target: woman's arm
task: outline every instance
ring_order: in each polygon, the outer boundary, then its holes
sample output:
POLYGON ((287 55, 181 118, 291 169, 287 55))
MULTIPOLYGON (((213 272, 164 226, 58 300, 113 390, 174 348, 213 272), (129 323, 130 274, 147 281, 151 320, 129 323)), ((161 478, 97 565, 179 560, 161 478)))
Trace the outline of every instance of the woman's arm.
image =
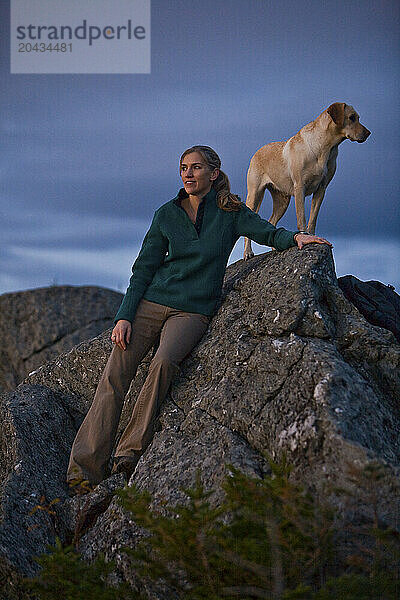
POLYGON ((240 236, 244 236, 249 238, 260 244, 270 246, 279 250, 284 250, 290 247, 297 246, 300 250, 305 245, 311 243, 319 243, 333 245, 325 239, 307 233, 296 231, 297 232, 289 231, 283 228, 277 228, 267 221, 261 218, 258 214, 252 211, 246 205, 242 205, 237 218, 237 232, 240 236))
POLYGON ((130 279, 130 283, 114 321, 116 323, 120 320, 133 321, 139 302, 148 286, 151 282, 157 270, 163 262, 168 248, 168 240, 163 234, 160 228, 158 220, 158 211, 156 211, 150 227, 143 241, 141 249, 132 267, 132 275, 130 279))
POLYGON ((294 238, 297 232, 289 231, 283 228, 277 228, 267 221, 263 219, 244 204, 241 207, 237 212, 236 221, 236 228, 238 236, 242 236, 247 237, 262 245, 270 246, 279 250, 283 250, 296 245, 294 238))

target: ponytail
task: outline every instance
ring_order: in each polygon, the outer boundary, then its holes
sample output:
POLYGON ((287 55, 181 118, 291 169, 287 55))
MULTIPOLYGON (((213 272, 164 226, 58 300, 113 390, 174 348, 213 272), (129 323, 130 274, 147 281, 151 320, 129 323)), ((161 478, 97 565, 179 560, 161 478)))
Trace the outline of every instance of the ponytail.
POLYGON ((221 170, 220 171, 218 178, 214 181, 213 186, 216 191, 217 195, 217 206, 223 210, 232 211, 239 210, 242 203, 237 195, 231 193, 230 188, 230 183, 228 178, 226 174, 221 170))

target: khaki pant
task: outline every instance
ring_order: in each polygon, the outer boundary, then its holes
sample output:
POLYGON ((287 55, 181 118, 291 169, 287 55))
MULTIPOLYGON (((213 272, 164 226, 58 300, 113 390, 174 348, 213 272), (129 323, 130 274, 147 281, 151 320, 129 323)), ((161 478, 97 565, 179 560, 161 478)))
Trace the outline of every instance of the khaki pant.
POLYGON ((179 369, 178 365, 191 351, 204 334, 210 321, 210 317, 197 313, 185 312, 142 299, 133 322, 131 340, 125 351, 114 346, 101 378, 92 404, 75 438, 71 452, 67 475, 67 481, 76 477, 82 477, 94 485, 103 480, 106 476, 125 396, 141 361, 160 336, 159 346, 150 364, 147 377, 135 404, 130 421, 123 432, 116 449, 115 456, 134 456, 141 455, 152 439, 154 421, 159 411, 160 405, 168 391, 171 381, 179 369))

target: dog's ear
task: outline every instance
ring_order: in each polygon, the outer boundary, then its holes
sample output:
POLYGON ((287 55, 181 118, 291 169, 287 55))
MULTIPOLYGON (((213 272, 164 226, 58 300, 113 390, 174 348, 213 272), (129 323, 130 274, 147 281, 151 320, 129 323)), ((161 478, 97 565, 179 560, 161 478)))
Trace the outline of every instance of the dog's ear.
POLYGON ((329 106, 327 110, 327 112, 338 127, 342 128, 344 125, 344 113, 346 105, 347 104, 343 103, 336 102, 329 106))

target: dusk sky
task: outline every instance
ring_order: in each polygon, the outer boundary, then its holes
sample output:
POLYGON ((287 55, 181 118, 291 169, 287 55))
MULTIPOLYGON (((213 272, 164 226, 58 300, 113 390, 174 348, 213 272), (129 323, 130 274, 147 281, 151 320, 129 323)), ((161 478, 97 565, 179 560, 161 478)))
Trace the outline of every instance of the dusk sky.
MULTIPOLYGON (((246 171, 253 152, 268 142, 288 139, 336 100, 353 105, 371 134, 363 145, 346 141, 339 147, 337 172, 328 187, 317 225, 317 233, 332 240, 338 276, 350 273, 362 279, 374 279, 400 287, 399 194, 399 1, 394 1, 234 0, 193 1, 153 0, 151 4, 151 74, 44 74, 32 75, 10 74, 10 1, 0 0, 0 54, 1 62, 0 117, 1 142, 0 169, 1 249, 0 260, 0 293, 58 284, 95 285, 126 291, 130 271, 155 209, 175 196, 180 186, 178 159, 184 149, 198 143, 212 146, 219 154, 233 190, 246 200, 246 171)), ((279 225, 296 230, 293 198, 289 210, 279 225)), ((268 191, 259 214, 268 220, 272 204, 268 191)), ((240 239, 232 254, 231 262, 242 257, 244 241, 240 239)), ((268 249, 252 244, 257 253, 268 249)), ((310 207, 310 197, 306 202, 306 215, 310 207)))

